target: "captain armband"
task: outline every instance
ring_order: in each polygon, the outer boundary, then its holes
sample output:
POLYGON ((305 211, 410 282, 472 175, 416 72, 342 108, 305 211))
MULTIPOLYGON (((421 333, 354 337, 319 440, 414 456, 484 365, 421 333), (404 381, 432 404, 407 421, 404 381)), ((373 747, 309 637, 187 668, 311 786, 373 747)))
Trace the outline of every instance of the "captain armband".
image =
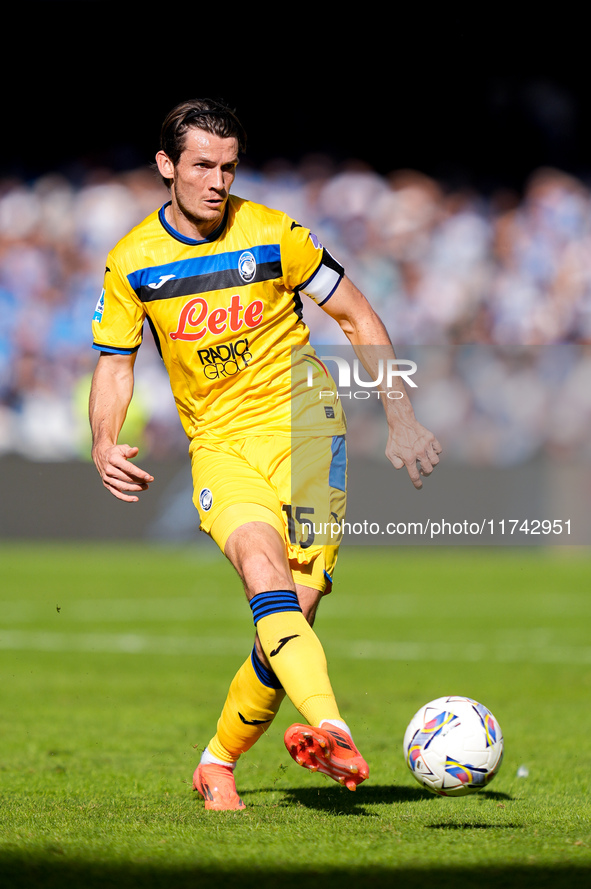
POLYGON ((344 269, 331 255, 324 247, 321 263, 314 273, 298 290, 304 293, 320 306, 328 300, 333 294, 344 275, 344 269))

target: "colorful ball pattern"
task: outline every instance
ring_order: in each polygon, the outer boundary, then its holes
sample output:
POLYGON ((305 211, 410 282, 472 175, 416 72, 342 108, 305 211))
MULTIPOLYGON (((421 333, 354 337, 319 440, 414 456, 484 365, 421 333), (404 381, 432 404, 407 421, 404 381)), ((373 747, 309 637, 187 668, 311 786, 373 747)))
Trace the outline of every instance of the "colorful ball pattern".
POLYGON ((460 796, 476 792, 486 786, 498 772, 502 762, 504 751, 503 735, 498 722, 491 712, 482 704, 470 698, 461 696, 449 696, 436 699, 424 705, 412 718, 405 733, 403 745, 406 762, 413 775, 420 784, 433 793, 445 796, 460 796))

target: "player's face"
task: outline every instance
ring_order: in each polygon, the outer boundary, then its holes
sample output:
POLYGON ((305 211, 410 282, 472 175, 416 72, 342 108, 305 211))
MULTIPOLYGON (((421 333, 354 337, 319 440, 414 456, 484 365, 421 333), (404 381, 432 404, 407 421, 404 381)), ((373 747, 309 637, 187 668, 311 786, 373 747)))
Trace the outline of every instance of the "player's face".
POLYGON ((161 151, 157 159, 161 173, 174 181, 171 188, 173 223, 181 233, 200 238, 207 237, 221 221, 235 176, 238 159, 238 147, 236 138, 223 138, 193 127, 188 132, 185 139, 185 147, 177 164, 173 165, 161 151))

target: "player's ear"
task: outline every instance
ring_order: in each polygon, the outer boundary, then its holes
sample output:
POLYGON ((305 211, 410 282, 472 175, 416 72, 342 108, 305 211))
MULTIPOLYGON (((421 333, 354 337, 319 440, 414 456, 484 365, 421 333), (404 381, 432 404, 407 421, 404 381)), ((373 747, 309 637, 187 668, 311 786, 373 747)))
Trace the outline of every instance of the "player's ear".
POLYGON ((160 150, 156 155, 156 161, 159 172, 164 179, 174 179, 174 165, 168 156, 164 151, 160 150))

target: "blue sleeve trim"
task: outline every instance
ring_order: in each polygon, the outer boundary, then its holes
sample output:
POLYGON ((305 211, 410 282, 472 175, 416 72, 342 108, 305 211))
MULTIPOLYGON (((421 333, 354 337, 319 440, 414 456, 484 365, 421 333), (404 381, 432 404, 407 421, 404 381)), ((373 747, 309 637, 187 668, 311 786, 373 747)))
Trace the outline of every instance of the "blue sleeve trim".
POLYGON ((99 351, 104 352, 115 354, 129 355, 135 353, 139 349, 139 345, 133 348, 118 348, 105 345, 98 343, 93 343, 92 348, 99 351))

